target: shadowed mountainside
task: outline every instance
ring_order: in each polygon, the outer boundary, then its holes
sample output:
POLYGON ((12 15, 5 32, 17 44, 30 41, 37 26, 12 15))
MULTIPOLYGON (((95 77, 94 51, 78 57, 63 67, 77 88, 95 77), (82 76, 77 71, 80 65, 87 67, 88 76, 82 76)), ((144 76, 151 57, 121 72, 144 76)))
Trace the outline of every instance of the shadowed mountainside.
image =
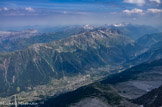
POLYGON ((138 98, 133 100, 133 102, 139 104, 139 105, 143 105, 145 107, 161 107, 162 105, 162 101, 161 103, 162 99, 162 86, 161 86, 158 88, 154 89, 151 91, 138 98))

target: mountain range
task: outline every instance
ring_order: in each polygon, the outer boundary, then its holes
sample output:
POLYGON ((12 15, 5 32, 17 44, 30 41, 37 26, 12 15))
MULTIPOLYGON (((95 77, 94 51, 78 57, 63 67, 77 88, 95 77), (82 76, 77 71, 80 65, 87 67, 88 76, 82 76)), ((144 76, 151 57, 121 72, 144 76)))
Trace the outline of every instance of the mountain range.
POLYGON ((162 48, 161 46, 162 38, 162 33, 149 33, 158 31, 154 30, 152 32, 150 27, 147 27, 151 31, 144 35, 144 31, 139 28, 148 29, 142 27, 129 25, 122 27, 107 26, 101 27, 94 27, 86 25, 86 26, 79 28, 51 33, 42 34, 37 32, 25 34, 25 37, 20 38, 21 33, 15 34, 12 39, 10 34, 3 38, 1 42, 0 65, 0 98, 1 96, 0 102, 3 98, 12 99, 13 95, 21 96, 30 95, 30 98, 17 98, 20 99, 24 99, 21 101, 32 101, 29 99, 38 100, 42 100, 42 98, 48 98, 51 91, 55 89, 54 99, 49 98, 50 102, 42 101, 46 104, 39 106, 54 105, 60 107, 69 106, 82 106, 84 104, 96 105, 111 106, 137 106, 142 103, 137 101, 143 95, 155 88, 158 88, 161 84, 162 48), (132 37, 136 31, 143 32, 137 37, 132 37), (57 95, 71 90, 72 92, 61 95, 57 97, 57 95), (64 90, 64 86, 70 87, 70 90, 64 90), (102 77, 103 81, 98 81, 100 76, 102 77), (49 90, 46 92, 38 92, 41 90, 49 90), (54 86, 49 88, 49 84, 54 86), (80 85, 75 86, 76 82, 80 85), (126 31, 122 29, 128 29, 126 31), (86 102, 87 98, 89 102, 86 102))
POLYGON ((97 29, 90 31, 86 32, 63 39, 58 41, 45 44, 36 44, 26 49, 21 51, 17 51, 9 53, 1 53, 0 58, 1 84, 0 92, 1 91, 0 96, 10 95, 15 93, 18 86, 21 90, 25 90, 28 87, 32 87, 40 84, 44 84, 48 82, 52 78, 62 78, 68 76, 73 76, 79 74, 79 73, 84 74, 84 71, 90 68, 108 65, 112 66, 115 63, 122 63, 127 60, 130 56, 128 55, 133 55, 134 52, 138 50, 135 43, 130 39, 122 34, 116 29, 97 29))
MULTIPOLYGON (((32 29, 20 31, 0 31, 0 52, 11 52, 17 50, 21 50, 26 48, 34 44, 39 43, 46 43, 59 40, 70 36, 76 34, 78 34, 82 32, 89 31, 96 28, 112 28, 119 29, 122 33, 124 35, 130 38, 131 39, 136 40, 146 34, 151 34, 159 32, 159 30, 155 28, 149 26, 139 25, 126 24, 118 27, 116 27, 111 25, 107 25, 99 27, 95 26, 88 25, 82 26, 71 26, 55 28, 49 28, 42 32, 42 28, 40 31, 39 27, 33 27, 36 29, 32 29), (49 30, 52 32, 50 33, 48 32, 49 30), (54 29, 52 30, 49 29, 54 29)), ((29 28, 31 27, 26 27, 29 28)))

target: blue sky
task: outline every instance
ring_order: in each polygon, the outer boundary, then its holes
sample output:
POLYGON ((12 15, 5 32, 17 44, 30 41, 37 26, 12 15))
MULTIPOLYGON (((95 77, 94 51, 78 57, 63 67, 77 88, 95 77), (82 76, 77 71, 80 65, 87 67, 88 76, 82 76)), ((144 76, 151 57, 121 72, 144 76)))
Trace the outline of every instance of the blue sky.
POLYGON ((160 0, 0 0, 0 21, 1 25, 0 26, 17 26, 38 25, 51 25, 55 26, 60 25, 86 24, 100 24, 98 25, 107 24, 112 24, 125 22, 129 23, 129 22, 137 24, 159 25, 161 25, 162 23, 161 21, 162 17, 162 1, 160 0))

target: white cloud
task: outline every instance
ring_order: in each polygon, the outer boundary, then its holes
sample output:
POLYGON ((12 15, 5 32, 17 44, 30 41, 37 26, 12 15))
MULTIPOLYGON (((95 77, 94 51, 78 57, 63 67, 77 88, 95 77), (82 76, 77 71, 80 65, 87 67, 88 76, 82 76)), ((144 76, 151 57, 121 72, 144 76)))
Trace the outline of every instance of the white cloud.
POLYGON ((26 7, 25 10, 31 12, 36 11, 34 9, 30 7, 26 7))
POLYGON ((67 11, 63 11, 63 14, 67 14, 68 12, 67 11))
POLYGON ((162 9, 147 9, 147 12, 154 13, 162 13, 162 9))
POLYGON ((155 2, 159 4, 161 3, 161 0, 150 0, 151 2, 155 2))
POLYGON ((6 7, 4 7, 3 10, 8 11, 6 10, 10 10, 6 7))
POLYGON ((144 10, 140 9, 134 8, 136 9, 128 10, 124 10, 123 12, 128 14, 132 14, 137 13, 142 14, 144 12, 142 11, 144 10))
POLYGON ((145 0, 124 0, 125 3, 135 4, 139 6, 141 6, 145 4, 145 0))

